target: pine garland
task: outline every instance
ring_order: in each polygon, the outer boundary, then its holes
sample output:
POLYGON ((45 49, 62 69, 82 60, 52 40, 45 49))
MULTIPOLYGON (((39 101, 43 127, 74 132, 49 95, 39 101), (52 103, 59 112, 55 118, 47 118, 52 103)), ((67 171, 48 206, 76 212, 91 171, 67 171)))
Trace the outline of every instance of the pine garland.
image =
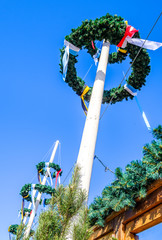
MULTIPOLYGON (((82 22, 82 25, 75 29, 73 29, 70 35, 65 36, 65 39, 81 49, 87 49, 87 52, 92 56, 97 52, 97 48, 95 46, 95 50, 92 48, 91 41, 97 40, 101 41, 104 39, 109 40, 112 45, 118 45, 125 33, 126 28, 126 24, 123 18, 119 16, 115 15, 113 16, 107 13, 106 15, 98 19, 92 20, 86 20, 82 22)), ((137 58, 132 67, 132 72, 127 81, 127 83, 134 87, 136 89, 141 90, 142 86, 146 83, 145 77, 149 74, 150 70, 150 66, 149 65, 150 61, 150 57, 145 49, 141 49, 141 51, 137 58)), ((69 59, 68 68, 65 82, 75 91, 77 95, 81 95, 85 87, 85 82, 81 78, 77 76, 77 73, 75 65, 77 62, 77 57, 70 54, 69 59)), ((102 103, 109 103, 112 96, 113 96, 112 104, 123 100, 124 99, 128 100, 128 98, 133 99, 133 98, 121 85, 119 88, 113 88, 110 90, 106 90, 104 91, 102 103)), ((139 50, 139 47, 129 44, 128 43, 126 49, 128 54, 124 54, 119 51, 109 54, 109 64, 117 63, 121 62, 126 59, 126 56, 129 55, 131 63, 139 50)), ((61 50, 60 71, 63 75, 63 65, 62 60, 65 49, 64 46, 61 50)), ((92 91, 92 87, 85 96, 85 100, 89 102, 92 91)), ((140 38, 139 33, 135 33, 134 37, 140 38)))
POLYGON ((89 210, 89 214, 91 221, 91 225, 97 225, 104 226, 105 219, 111 212, 115 211, 119 211, 124 208, 135 207, 136 203, 135 199, 138 198, 142 199, 142 198, 146 197, 147 193, 148 186, 154 181, 158 179, 162 178, 162 136, 161 132, 162 126, 157 126, 159 127, 153 130, 153 136, 159 140, 153 140, 150 144, 146 144, 143 149, 143 157, 141 161, 137 160, 133 161, 126 166, 125 173, 119 167, 115 171, 116 180, 109 186, 105 187, 102 193, 102 197, 96 197, 93 202, 90 206, 89 210))

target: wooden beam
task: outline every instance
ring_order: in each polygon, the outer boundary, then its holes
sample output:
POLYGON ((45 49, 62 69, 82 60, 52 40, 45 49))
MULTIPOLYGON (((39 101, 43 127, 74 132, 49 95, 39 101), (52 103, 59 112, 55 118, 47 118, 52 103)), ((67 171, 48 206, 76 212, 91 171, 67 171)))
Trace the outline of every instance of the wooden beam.
POLYGON ((139 202, 134 209, 126 211, 125 214, 124 221, 123 219, 123 224, 126 224, 141 215, 155 207, 162 203, 162 187, 161 187, 157 189, 150 194, 144 199, 139 202))
POLYGON ((113 223, 111 222, 108 224, 103 228, 101 227, 92 234, 89 240, 96 240, 101 238, 102 237, 103 237, 109 233, 113 231, 113 223))
POLYGON ((129 233, 136 234, 143 231, 160 223, 161 221, 162 223, 162 204, 161 204, 147 212, 136 219, 130 222, 126 225, 126 238, 127 240, 127 235, 131 234, 129 233))
POLYGON ((106 218, 105 222, 106 226, 103 228, 99 226, 95 226, 93 229, 94 233, 91 235, 90 240, 105 240, 109 239, 110 234, 113 231, 115 238, 116 236, 118 240, 136 240, 139 238, 136 234, 149 228, 161 222, 162 222, 162 180, 158 180, 156 181, 150 185, 149 189, 148 189, 146 198, 141 200, 138 197, 136 200, 137 203, 135 208, 133 210, 129 210, 123 209, 121 211, 117 212, 113 212, 106 218))

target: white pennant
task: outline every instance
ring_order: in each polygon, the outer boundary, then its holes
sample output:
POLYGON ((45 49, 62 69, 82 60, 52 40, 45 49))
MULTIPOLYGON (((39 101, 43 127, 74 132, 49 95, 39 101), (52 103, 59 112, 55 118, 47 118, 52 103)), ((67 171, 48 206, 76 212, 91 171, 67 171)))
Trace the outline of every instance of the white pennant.
POLYGON ((70 49, 76 52, 79 52, 80 48, 77 47, 71 43, 66 40, 64 40, 64 44, 66 47, 69 46, 69 50, 70 49))
POLYGON ((65 82, 67 70, 68 66, 69 56, 69 46, 66 46, 62 61, 63 61, 63 79, 65 82))
POLYGON ((132 38, 128 36, 127 38, 126 36, 126 40, 131 44, 144 48, 151 50, 155 50, 162 46, 162 43, 152 41, 136 38, 132 38))
POLYGON ((48 161, 46 164, 47 168, 46 168, 49 178, 50 176, 51 185, 52 187, 53 183, 50 170, 48 161))
POLYGON ((31 196, 32 198, 33 210, 35 214, 35 204, 33 191, 35 187, 35 184, 32 184, 31 189, 31 196))

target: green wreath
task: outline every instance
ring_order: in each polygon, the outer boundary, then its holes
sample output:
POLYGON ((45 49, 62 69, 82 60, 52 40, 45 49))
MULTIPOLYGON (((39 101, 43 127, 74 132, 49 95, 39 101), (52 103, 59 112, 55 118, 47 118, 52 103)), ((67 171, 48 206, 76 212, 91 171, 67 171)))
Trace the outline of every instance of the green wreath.
MULTIPOLYGON (((39 191, 40 192, 52 195, 55 194, 56 190, 53 188, 49 186, 39 184, 35 184, 35 189, 39 191)), ((31 202, 32 200, 31 195, 29 195, 29 193, 31 190, 31 184, 25 184, 22 188, 20 192, 20 195, 26 200, 31 202)))
MULTIPOLYGON (((81 27, 80 25, 77 29, 73 29, 70 35, 65 36, 65 39, 80 49, 85 48, 92 58, 96 53, 97 49, 95 45, 95 49, 93 49, 91 42, 96 40, 101 41, 104 39, 109 40, 110 44, 114 45, 118 45, 125 33, 126 28, 126 24, 123 18, 119 16, 115 15, 113 16, 107 13, 106 15, 98 19, 92 20, 87 20, 83 21, 81 27)), ((136 89, 141 90, 141 88, 146 82, 145 78, 150 73, 150 68, 149 64, 150 60, 148 53, 145 49, 141 49, 140 53, 137 58, 132 67, 132 72, 128 79, 127 78, 127 83, 136 89)), ((77 62, 77 56, 70 54, 69 57, 68 67, 65 81, 66 81, 71 88, 75 91, 77 95, 81 96, 85 88, 85 82, 81 78, 77 76, 75 65, 77 62)), ((104 91, 102 103, 109 103, 113 96, 111 103, 115 103, 121 101, 125 98, 126 100, 129 98, 133 99, 133 96, 126 91, 122 85, 118 88, 113 88, 109 90, 104 91)), ((139 47, 132 45, 128 43, 126 48, 127 54, 120 52, 120 51, 109 54, 109 64, 121 62, 126 59, 128 54, 132 62, 136 55, 139 50, 139 47)), ((61 51, 60 71, 63 75, 63 65, 62 60, 64 53, 65 49, 64 47, 59 51, 61 51)), ((89 102, 92 91, 91 87, 90 90, 85 94, 84 99, 89 102)), ((140 37, 139 33, 135 33, 134 37, 140 37)))
MULTIPOLYGON (((17 234, 17 232, 19 225, 17 224, 12 224, 14 225, 10 225, 8 229, 8 233, 9 232, 15 235, 17 234)), ((34 235, 35 231, 34 230, 30 230, 30 237, 34 235)))
MULTIPOLYGON (((42 174, 40 175, 45 175, 46 172, 44 168, 45 168, 46 165, 45 162, 41 162, 36 165, 36 166, 38 173, 42 174)), ((53 163, 49 163, 49 167, 53 169, 55 172, 51 175, 53 179, 54 178, 56 177, 56 173, 61 170, 60 166, 57 164, 53 163)), ((59 174, 61 176, 63 172, 62 170, 59 174)))

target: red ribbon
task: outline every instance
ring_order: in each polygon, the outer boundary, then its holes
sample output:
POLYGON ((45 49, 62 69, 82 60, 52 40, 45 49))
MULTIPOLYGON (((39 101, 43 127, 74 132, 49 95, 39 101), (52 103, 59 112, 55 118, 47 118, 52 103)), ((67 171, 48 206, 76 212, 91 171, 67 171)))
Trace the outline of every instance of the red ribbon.
POLYGON ((92 46, 92 48, 95 50, 94 42, 92 41, 91 40, 92 46))
POLYGON ((57 181, 60 173, 61 173, 62 169, 61 169, 57 172, 56 176, 55 189, 57 185, 57 181))
POLYGON ((139 31, 137 30, 133 27, 129 25, 128 26, 127 24, 126 29, 124 36, 121 40, 117 46, 118 47, 122 47, 125 40, 127 36, 131 37, 132 38, 135 33, 139 31))

